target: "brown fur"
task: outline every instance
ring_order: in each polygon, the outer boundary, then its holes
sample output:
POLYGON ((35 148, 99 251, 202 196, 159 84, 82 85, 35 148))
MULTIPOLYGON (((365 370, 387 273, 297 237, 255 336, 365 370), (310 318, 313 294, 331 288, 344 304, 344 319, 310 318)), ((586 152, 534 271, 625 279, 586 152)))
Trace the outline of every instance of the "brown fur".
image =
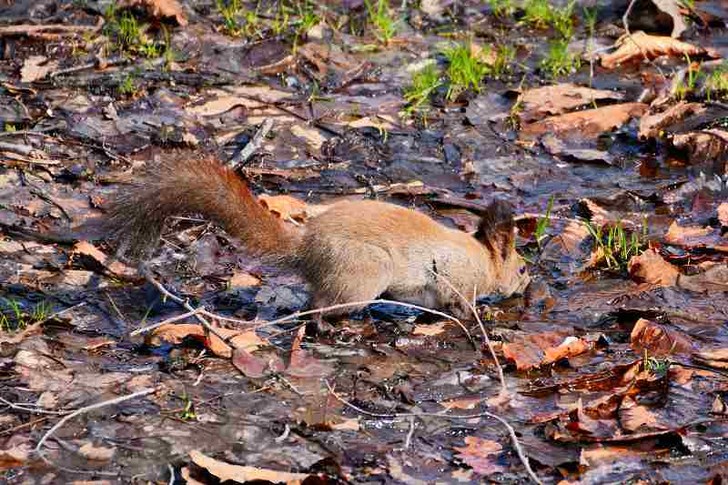
POLYGON ((383 294, 398 300, 430 307, 446 307, 461 315, 468 311, 453 287, 466 298, 497 293, 507 296, 523 290, 530 280, 522 260, 515 250, 513 218, 508 204, 497 201, 485 210, 476 237, 446 227, 421 213, 391 204, 371 201, 339 202, 309 222, 301 233, 287 228, 257 201, 243 180, 216 161, 207 159, 167 162, 130 189, 120 193, 109 214, 108 220, 112 236, 120 240, 120 250, 137 257, 146 256, 159 237, 165 218, 172 215, 201 214, 221 224, 229 234, 240 239, 247 248, 257 254, 286 263, 299 270, 311 286, 315 307, 374 299, 383 294))

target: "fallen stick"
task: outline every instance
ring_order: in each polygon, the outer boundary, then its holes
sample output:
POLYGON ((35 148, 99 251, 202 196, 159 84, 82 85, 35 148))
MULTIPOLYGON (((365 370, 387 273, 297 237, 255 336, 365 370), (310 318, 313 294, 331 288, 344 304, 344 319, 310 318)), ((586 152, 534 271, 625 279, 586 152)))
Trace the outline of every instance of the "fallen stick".
POLYGON ((26 36, 41 35, 47 33, 52 33, 70 35, 87 32, 95 32, 99 30, 102 25, 84 26, 58 24, 36 25, 26 24, 16 25, 0 26, 0 36, 9 36, 28 35, 26 36))
POLYGON ((259 149, 264 139, 273 127, 273 120, 270 118, 266 118, 261 124, 253 137, 239 153, 228 161, 227 165, 234 170, 236 170, 247 162, 259 149))

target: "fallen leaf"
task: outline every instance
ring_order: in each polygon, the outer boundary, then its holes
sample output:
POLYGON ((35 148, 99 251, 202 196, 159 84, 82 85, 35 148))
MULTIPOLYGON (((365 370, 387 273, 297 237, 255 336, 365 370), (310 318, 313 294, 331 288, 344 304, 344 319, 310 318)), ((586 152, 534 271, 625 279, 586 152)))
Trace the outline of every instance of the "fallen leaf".
POLYGON ((8 469, 22 466, 28 461, 33 449, 29 443, 18 443, 0 451, 0 472, 8 469))
POLYGON ((647 249, 642 253, 632 257, 628 263, 628 271, 631 277, 636 281, 641 283, 643 282, 661 286, 674 286, 677 282, 680 273, 677 267, 664 260, 660 254, 654 249, 647 249))
POLYGON ((522 123, 529 123, 535 120, 539 120, 547 116, 562 114, 583 106, 592 105, 597 101, 610 100, 620 101, 624 99, 624 94, 615 91, 594 89, 577 85, 572 83, 564 83, 555 85, 541 87, 524 91, 518 98, 516 105, 520 107, 518 115, 522 123))
POLYGON ((307 125, 295 124, 289 127, 290 133, 305 140, 309 148, 317 153, 327 140, 320 132, 317 128, 307 125))
POLYGON ((122 0, 118 3, 118 7, 125 8, 139 6, 145 8, 148 13, 152 18, 159 19, 174 19, 178 25, 184 27, 189 23, 181 4, 176 0, 122 0))
POLYGON ((673 222, 669 227, 667 232, 664 237, 665 242, 671 244, 687 248, 689 249, 698 247, 702 248, 704 247, 724 252, 728 252, 728 241, 720 235, 719 231, 711 227, 689 226, 680 226, 677 222, 673 222))
POLYGON ((305 328, 303 325, 297 333, 293 341, 292 345, 289 365, 285 372, 290 375, 296 377, 308 378, 313 377, 323 377, 334 372, 334 368, 313 356, 311 353, 301 348, 301 344, 305 335, 305 328))
POLYGON ((693 103, 681 101, 658 113, 646 113, 640 120, 640 125, 638 135, 641 140, 645 140, 655 138, 660 138, 664 129, 692 115, 699 114, 706 111, 706 107, 700 103, 693 103))
POLYGON ((235 270, 232 276, 228 281, 228 286, 231 288, 245 288, 252 287, 260 285, 261 280, 255 276, 249 273, 242 271, 235 270))
POLYGON ((485 400, 485 398, 479 397, 472 397, 468 398, 462 398, 450 400, 442 403, 442 406, 446 409, 457 409, 470 410, 474 409, 485 400))
POLYGON ((50 61, 44 56, 38 55, 34 55, 26 58, 20 72, 21 76, 21 82, 25 83, 29 83, 43 79, 47 75, 58 67, 58 61, 50 61))
POLYGON ((687 336, 676 330, 646 319, 640 318, 635 324, 631 333, 630 340, 630 344, 633 350, 637 353, 641 353, 647 351, 650 356, 663 356, 681 354, 691 354, 695 347, 691 339, 687 336))
POLYGON ((523 126, 519 134, 528 139, 533 139, 548 133, 558 136, 573 135, 581 139, 595 138, 605 132, 611 131, 622 126, 632 118, 641 117, 649 105, 642 103, 623 103, 598 108, 580 111, 554 116, 523 126))
POLYGON ((246 376, 253 379, 258 379, 264 377, 274 371, 269 367, 269 362, 262 358, 258 357, 247 351, 241 348, 237 349, 234 349, 232 353, 232 364, 241 372, 246 376))
MULTIPOLYGON (((201 104, 197 104, 186 108, 188 112, 194 115, 206 117, 211 116, 217 116, 231 110, 236 107, 240 106, 250 110, 259 109, 268 109, 273 104, 291 97, 291 93, 274 89, 264 85, 248 85, 244 86, 239 86, 227 91, 219 90, 211 90, 206 93, 216 97, 208 100, 201 104)), ((272 115, 279 115, 278 110, 272 110, 272 115)))
POLYGON ((130 280, 135 280, 139 279, 138 273, 135 269, 128 266, 119 261, 113 260, 109 263, 109 257, 103 252, 87 241, 80 241, 74 245, 71 256, 71 258, 78 264, 82 266, 100 270, 102 272, 106 272, 118 278, 130 280))
POLYGON ((307 211, 308 205, 300 199, 287 195, 282 195, 270 196, 265 194, 261 194, 258 199, 268 210, 276 214, 283 220, 292 219, 302 222, 306 220, 309 215, 307 211))
POLYGON ((622 401, 619 410, 619 422, 621 427, 630 433, 667 430, 671 428, 668 424, 660 422, 660 418, 645 405, 639 404, 630 396, 626 396, 622 401))
POLYGON ((667 36, 655 36, 639 31, 620 37, 615 43, 616 51, 601 57, 601 65, 607 69, 613 69, 623 64, 633 62, 640 62, 646 58, 650 60, 665 55, 681 58, 688 56, 692 59, 698 57, 709 57, 716 58, 720 57, 717 53, 667 36))
POLYGON ((307 474, 286 472, 247 466, 234 465, 211 458, 196 449, 189 453, 192 462, 199 467, 203 468, 222 482, 229 480, 235 483, 243 483, 257 481, 265 481, 275 483, 285 483, 289 485, 296 485, 300 484, 311 475, 307 474))
POLYGON ((162 341, 174 344, 180 344, 186 337, 191 337, 201 341, 217 356, 228 358, 232 356, 231 346, 251 352, 267 344, 264 340, 257 336, 254 330, 240 330, 221 328, 215 328, 216 332, 228 340, 229 346, 213 333, 206 334, 205 328, 198 324, 185 324, 169 323, 156 328, 147 339, 148 344, 157 346, 162 341))
POLYGON ((416 325, 412 333, 415 335, 432 336, 439 335, 445 331, 445 322, 439 322, 432 324, 420 324, 416 325))
POLYGON ((361 428, 359 419, 355 418, 342 418, 342 421, 338 423, 334 423, 330 425, 331 429, 341 431, 359 431, 361 428))
POLYGON ((457 452, 455 456, 473 469, 473 471, 482 476, 486 476, 505 471, 505 468, 497 463, 497 457, 502 451, 502 446, 497 442, 473 436, 468 436, 464 438, 465 443, 465 447, 452 447, 457 452))
POLYGON ((711 406, 710 414, 723 415, 728 415, 728 406, 720 395, 716 395, 716 396, 711 406))
POLYGON ((719 221, 723 227, 728 227, 728 202, 722 202, 717 209, 717 216, 719 221))
POLYGON ((728 164, 725 160, 725 155, 728 154, 728 131, 713 128, 694 132, 682 133, 673 135, 669 141, 674 148, 678 151, 684 152, 687 156, 687 161, 691 164, 698 164, 709 162, 716 164, 715 173, 725 172, 728 168, 728 164))
POLYGON ((553 363, 560 359, 572 357, 588 351, 593 346, 582 339, 566 335, 562 332, 543 332, 545 333, 520 336, 513 342, 503 344, 503 353, 506 359, 513 361, 519 371, 527 370, 544 365, 553 363))
POLYGON ((99 461, 108 461, 112 459, 115 453, 115 448, 111 447, 111 448, 100 446, 94 446, 92 442, 87 442, 82 446, 78 449, 78 453, 82 456, 90 460, 99 461))

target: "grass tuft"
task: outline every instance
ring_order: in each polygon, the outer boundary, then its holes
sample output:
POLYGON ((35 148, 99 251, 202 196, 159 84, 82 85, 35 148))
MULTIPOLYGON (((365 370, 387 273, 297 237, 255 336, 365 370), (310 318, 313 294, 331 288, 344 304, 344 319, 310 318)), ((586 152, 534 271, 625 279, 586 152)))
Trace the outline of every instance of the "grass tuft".
POLYGON ((374 26, 376 38, 384 45, 388 45, 391 39, 396 35, 398 20, 394 17, 388 0, 365 0, 365 4, 367 9, 369 23, 374 26))
POLYGON ((490 68, 480 57, 475 54, 471 43, 461 43, 444 49, 443 53, 448 61, 447 76, 450 83, 448 88, 447 97, 448 100, 454 100, 463 92, 468 89, 472 89, 476 92, 480 92, 482 79, 490 72, 490 68))

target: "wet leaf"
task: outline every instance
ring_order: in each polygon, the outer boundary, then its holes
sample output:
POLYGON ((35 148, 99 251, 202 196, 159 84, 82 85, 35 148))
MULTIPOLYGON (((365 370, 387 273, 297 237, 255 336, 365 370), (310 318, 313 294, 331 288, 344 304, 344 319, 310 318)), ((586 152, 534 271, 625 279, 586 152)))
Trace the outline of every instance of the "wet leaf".
POLYGON ((524 139, 532 139, 548 133, 561 137, 571 135, 578 139, 591 139, 620 127, 626 123, 632 118, 639 118, 647 110, 647 105, 643 103, 623 103, 598 108, 574 112, 551 117, 529 124, 523 125, 520 134, 524 139))
POLYGON ((108 461, 112 459, 115 453, 116 449, 112 447, 96 446, 91 442, 87 442, 78 449, 78 453, 85 458, 90 460, 99 461, 108 461))
POLYGON ((317 377, 323 377, 333 373, 335 369, 331 366, 317 358, 307 351, 301 348, 301 344, 305 335, 305 327, 302 326, 297 333, 292 344, 290 362, 286 370, 286 373, 295 377, 308 378, 317 377))
POLYGON ((174 19, 178 25, 185 27, 188 22, 187 18, 181 4, 176 0, 122 0, 118 2, 118 7, 133 7, 137 6, 145 8, 151 17, 157 19, 174 19))
POLYGON ((705 364, 718 369, 728 369, 728 348, 718 348, 716 349, 704 350, 696 354, 695 358, 705 364))
POLYGON ((297 485, 301 483, 311 475, 306 474, 286 472, 247 466, 234 465, 211 458, 197 450, 193 450, 189 454, 192 463, 206 470, 222 482, 229 481, 236 483, 243 483, 257 481, 265 481, 275 483, 285 483, 289 485, 297 485))
POLYGON ((715 168, 716 172, 725 171, 728 167, 725 162, 721 162, 728 153, 728 131, 717 129, 708 129, 697 132, 692 132, 677 134, 670 139, 670 142, 675 149, 686 153, 688 162, 692 164, 697 164, 709 162, 718 164, 715 168))
POLYGON ((276 370, 271 369, 267 360, 256 356, 242 348, 233 349, 232 356, 232 364, 241 372, 246 376, 253 379, 262 378, 276 370))
POLYGON ((692 59, 699 57, 720 57, 716 52, 669 37, 663 36, 654 36, 640 31, 623 36, 615 42, 616 51, 601 57, 601 65, 608 69, 613 69, 623 64, 635 62, 641 62, 646 58, 651 60, 664 55, 680 58, 688 56, 692 59))
POLYGON ((533 121, 542 119, 547 116, 564 114, 577 108, 594 104, 598 101, 608 100, 613 101, 620 101, 624 99, 624 94, 614 91, 593 89, 570 83, 564 83, 536 88, 527 90, 520 95, 516 104, 520 108, 518 115, 522 123, 529 123, 533 121))
POLYGON ((87 241, 80 241, 74 245, 71 257, 80 265, 105 271, 118 278, 134 280, 139 279, 138 273, 135 269, 128 266, 119 261, 111 259, 103 252, 87 241))
POLYGON ((648 406, 639 404, 630 396, 624 398, 621 404, 619 412, 619 419, 621 427, 625 430, 631 433, 658 431, 663 431, 671 428, 670 424, 661 422, 661 417, 652 411, 648 406))
POLYGON ((728 227, 728 202, 722 202, 717 209, 717 216, 719 221, 723 227, 728 227))
POLYGON ((628 272, 633 279, 638 282, 644 282, 656 285, 665 286, 672 286, 676 284, 680 273, 678 268, 664 260, 655 249, 649 249, 636 256, 633 256, 628 263, 628 272))
POLYGON ((654 113, 647 113, 640 119, 639 134, 640 139, 645 140, 652 138, 659 138, 663 136, 663 130, 692 115, 699 114, 706 111, 705 106, 700 103, 696 103, 681 101, 676 104, 668 107, 662 111, 654 113))
POLYGON ((497 463, 497 457, 503 450, 501 445, 494 441, 472 436, 468 436, 464 438, 465 447, 452 447, 456 452, 455 457, 461 460, 473 469, 473 471, 482 476, 488 476, 497 473, 502 472, 506 469, 497 463))
POLYGON ((679 331, 646 319, 640 318, 635 324, 631 333, 630 340, 630 344, 636 353, 640 354, 645 351, 651 356, 657 356, 661 357, 669 355, 685 354, 690 355, 696 347, 690 338, 679 331))
POLYGON ((519 371, 527 370, 544 365, 550 364, 562 359, 572 357, 583 353, 591 349, 591 345, 580 338, 568 336, 561 332, 546 332, 540 334, 520 336, 517 341, 503 344, 503 353, 506 359, 513 361, 519 371))
POLYGON ((680 226, 677 222, 673 222, 670 226, 664 238, 667 243, 688 248, 704 247, 719 251, 728 252, 728 239, 721 237, 719 231, 711 227, 689 226, 680 226))

